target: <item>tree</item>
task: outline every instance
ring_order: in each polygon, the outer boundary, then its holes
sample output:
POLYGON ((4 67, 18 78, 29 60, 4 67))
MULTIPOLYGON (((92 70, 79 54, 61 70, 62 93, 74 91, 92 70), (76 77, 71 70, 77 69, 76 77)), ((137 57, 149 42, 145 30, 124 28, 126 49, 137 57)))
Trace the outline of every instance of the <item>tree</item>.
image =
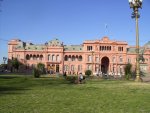
POLYGON ((127 80, 129 80, 131 76, 132 71, 131 73, 132 64, 128 63, 129 64, 126 64, 124 69, 125 73, 125 76, 127 80))
POLYGON ((92 73, 92 71, 90 70, 86 70, 85 73, 85 75, 90 76, 92 73))
POLYGON ((40 71, 36 68, 34 68, 33 71, 33 75, 35 78, 39 78, 40 76, 40 71))
POLYGON ((16 57, 14 60, 12 60, 11 64, 12 62, 12 67, 16 69, 18 72, 19 67, 21 64, 16 57))
POLYGON ((40 74, 44 74, 45 72, 45 65, 42 63, 38 63, 37 66, 37 68, 40 72, 40 74))

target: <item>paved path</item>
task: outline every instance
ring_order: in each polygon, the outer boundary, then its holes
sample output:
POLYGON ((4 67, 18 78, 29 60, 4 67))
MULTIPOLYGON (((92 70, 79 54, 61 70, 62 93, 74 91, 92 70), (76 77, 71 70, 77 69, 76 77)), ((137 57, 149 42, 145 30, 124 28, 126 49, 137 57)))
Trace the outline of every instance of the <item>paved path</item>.
POLYGON ((142 77, 143 82, 150 82, 150 76, 145 76, 147 77, 142 77))

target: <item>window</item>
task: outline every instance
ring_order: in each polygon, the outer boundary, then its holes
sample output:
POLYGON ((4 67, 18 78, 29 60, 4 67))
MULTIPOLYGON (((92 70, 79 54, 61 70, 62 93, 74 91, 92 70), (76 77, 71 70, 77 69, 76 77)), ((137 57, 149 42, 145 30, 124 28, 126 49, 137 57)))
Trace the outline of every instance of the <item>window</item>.
POLYGON ((64 71, 68 71, 68 65, 65 65, 64 67, 64 71))
POLYGON ((33 55, 33 60, 36 60, 36 55, 33 55))
POLYGON ((56 61, 55 55, 52 55, 52 61, 56 61))
POLYGON ((126 62, 131 63, 131 58, 128 58, 128 61, 126 62))
POLYGON ((78 71, 82 71, 82 65, 78 65, 78 71))
POLYGON ((87 51, 92 51, 92 46, 87 46, 87 51))
POLYGON ((100 52, 102 50, 102 46, 100 46, 99 50, 100 48, 100 52))
POLYGON ((92 70, 92 66, 90 65, 88 65, 87 68, 88 70, 92 70))
POLYGON ((48 61, 50 61, 50 55, 48 55, 48 61))
POLYGON ((123 51, 123 47, 118 47, 118 51, 123 51))
POLYGON ((99 62, 99 58, 97 56, 96 58, 96 62, 99 62))
POLYGON ((43 60, 43 55, 40 55, 40 56, 39 60, 43 60))
POLYGON ((71 71, 74 71, 74 65, 71 65, 71 71))
POLYGON ((92 62, 92 56, 90 54, 88 57, 88 61, 91 62, 92 62))
POLYGON ((39 55, 37 55, 37 60, 39 60, 39 55))
POLYGON ((60 61, 60 58, 58 54, 56 57, 56 61, 60 61))
POLYGON ((68 57, 69 56, 65 55, 65 61, 68 61, 68 57))
POLYGON ((20 57, 19 53, 18 55, 17 53, 17 59, 21 58, 20 57))
POLYGON ((100 48, 100 51, 110 51, 111 50, 111 46, 100 46, 99 50, 100 48))
POLYGON ((123 73, 123 69, 121 65, 119 68, 120 75, 121 74, 123 73))
POLYGON ((115 57, 113 57, 112 60, 113 63, 117 62, 116 61, 115 57))
POLYGON ((123 62, 122 56, 119 57, 119 62, 123 62))

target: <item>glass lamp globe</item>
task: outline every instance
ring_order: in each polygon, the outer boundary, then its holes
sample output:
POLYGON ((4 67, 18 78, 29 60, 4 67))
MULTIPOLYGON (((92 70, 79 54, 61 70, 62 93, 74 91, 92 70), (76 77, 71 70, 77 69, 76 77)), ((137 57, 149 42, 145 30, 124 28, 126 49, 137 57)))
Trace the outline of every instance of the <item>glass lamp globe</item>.
POLYGON ((133 0, 129 0, 129 3, 133 2, 131 1, 133 0))

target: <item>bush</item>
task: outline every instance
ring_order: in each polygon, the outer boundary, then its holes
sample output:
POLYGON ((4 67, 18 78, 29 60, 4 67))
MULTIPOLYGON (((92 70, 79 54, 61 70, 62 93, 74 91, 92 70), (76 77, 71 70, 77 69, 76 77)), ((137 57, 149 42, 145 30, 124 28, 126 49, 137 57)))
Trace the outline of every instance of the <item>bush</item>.
POLYGON ((45 66, 43 63, 38 63, 37 65, 37 69, 38 69, 40 74, 45 74, 46 73, 45 66))
POLYGON ((92 73, 92 71, 90 70, 86 70, 85 73, 85 75, 90 76, 92 73))
POLYGON ((33 71, 33 75, 35 78, 39 78, 40 76, 40 71, 36 68, 34 68, 33 71))
POLYGON ((128 65, 127 63, 124 69, 125 71, 125 77, 128 81, 130 79, 131 75, 132 71, 131 73, 132 64, 128 63, 128 65))
POLYGON ((78 76, 67 76, 66 79, 68 81, 70 81, 70 83, 78 83, 78 76))

